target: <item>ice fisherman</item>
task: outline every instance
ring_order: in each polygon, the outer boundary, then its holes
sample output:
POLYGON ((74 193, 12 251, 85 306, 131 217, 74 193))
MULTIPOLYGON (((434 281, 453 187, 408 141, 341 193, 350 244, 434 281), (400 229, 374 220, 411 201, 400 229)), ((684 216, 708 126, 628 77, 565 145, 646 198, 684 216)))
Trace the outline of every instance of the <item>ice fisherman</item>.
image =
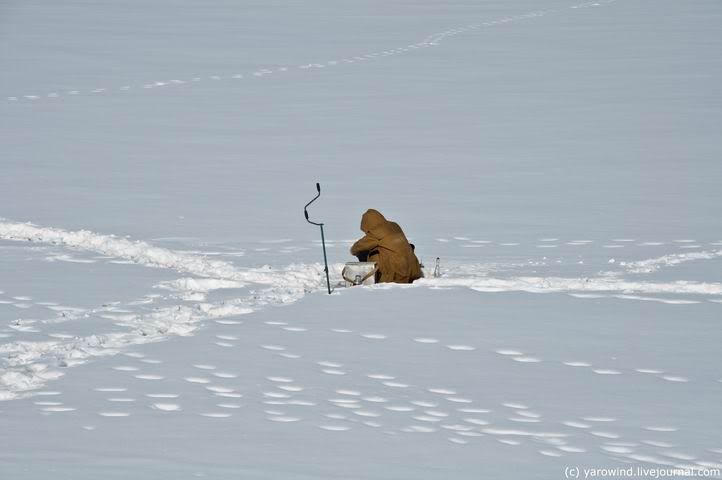
POLYGON ((420 264, 414 252, 414 247, 410 244, 401 228, 397 223, 389 221, 378 211, 374 209, 369 209, 362 216, 360 229, 365 233, 364 237, 357 241, 351 248, 351 254, 355 256, 361 261, 375 262, 377 266, 376 279, 377 283, 391 282, 396 283, 411 283, 423 276, 420 264))

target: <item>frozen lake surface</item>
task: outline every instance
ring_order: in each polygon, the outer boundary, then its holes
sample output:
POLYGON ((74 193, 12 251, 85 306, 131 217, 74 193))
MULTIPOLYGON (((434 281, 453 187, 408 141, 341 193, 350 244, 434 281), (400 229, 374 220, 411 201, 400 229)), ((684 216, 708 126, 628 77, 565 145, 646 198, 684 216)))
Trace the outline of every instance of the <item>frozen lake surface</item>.
POLYGON ((722 96, 722 4, 717 1, 628 0, 570 1, 262 1, 50 2, 7 2, 0 7, 0 355, 0 476, 14 479, 177 478, 563 478, 566 467, 722 468, 721 272, 722 96), (325 222, 333 280, 338 280, 364 209, 376 208, 402 225, 428 267, 440 256, 443 275, 410 285, 341 289, 325 296, 318 233, 300 215, 318 180, 324 191, 311 216, 325 222))

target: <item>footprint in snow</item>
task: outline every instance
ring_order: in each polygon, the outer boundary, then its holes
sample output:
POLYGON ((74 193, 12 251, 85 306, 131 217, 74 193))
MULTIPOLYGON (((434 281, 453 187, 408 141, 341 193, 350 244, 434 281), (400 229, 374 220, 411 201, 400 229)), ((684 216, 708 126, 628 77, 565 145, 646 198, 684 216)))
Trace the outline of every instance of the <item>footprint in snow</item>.
POLYGON ((457 392, 453 390, 449 389, 441 388, 430 388, 426 390, 432 393, 443 395, 453 395, 457 394, 457 392))
POLYGON ((278 388, 278 389, 294 393, 303 391, 304 387, 296 385, 280 385, 276 387, 278 388))
POLYGON ((329 361, 319 361, 318 360, 317 365, 325 367, 334 368, 339 368, 343 367, 343 364, 329 361))
POLYGON ((542 360, 535 357, 515 356, 516 357, 512 357, 512 360, 522 363, 538 363, 542 360))
POLYGON ((213 393, 231 393, 235 392, 235 389, 231 388, 232 387, 218 386, 213 385, 211 386, 206 386, 205 389, 213 393))
POLYGON ((164 377, 160 375, 150 374, 138 374, 140 375, 135 375, 135 378, 143 380, 162 380, 165 378, 164 377))
POLYGON ((276 345, 261 345, 262 348, 271 351, 284 351, 286 348, 282 346, 276 345))
POLYGON ((542 415, 538 413, 526 410, 523 410, 515 412, 518 416, 530 418, 534 418, 536 419, 541 418, 542 415))
POLYGON ((388 337, 386 335, 373 333, 368 333, 364 334, 361 334, 362 337, 368 339, 376 339, 380 340, 385 339, 388 337))
POLYGON ((271 377, 266 377, 266 379, 272 382, 281 383, 293 383, 293 378, 274 376, 269 376, 271 377))
POLYGON ((596 431, 588 431, 591 435, 603 438, 612 439, 617 439, 621 438, 621 435, 610 432, 596 431))
POLYGON ((229 335, 216 335, 216 339, 217 338, 221 340, 225 340, 234 341, 238 340, 238 338, 237 336, 229 335))
POLYGON ((568 362, 563 362, 564 365, 572 367, 591 367, 591 364, 587 362, 577 361, 566 361, 568 362))
POLYGON ((347 426, 341 425, 320 425, 319 428, 327 431, 338 432, 347 431, 351 429, 352 428, 347 426))
POLYGON ((362 421, 363 425, 374 428, 379 428, 383 426, 381 423, 373 421, 362 421))
POLYGON ((288 353, 286 352, 281 352, 283 353, 279 353, 278 355, 284 358, 292 359, 296 359, 301 358, 301 355, 288 353))
POLYGON ((517 446, 521 444, 521 442, 516 440, 508 439, 498 439, 497 441, 500 443, 513 446, 517 446))
POLYGON ((457 411, 461 413, 477 413, 475 414, 484 413, 489 413, 493 411, 488 409, 470 408, 464 407, 462 408, 458 408, 457 411))
POLYGON ((678 431, 678 427, 668 426, 646 426, 642 428, 647 431, 658 432, 673 432, 678 431))
POLYGON ((184 379, 185 381, 190 383, 205 384, 211 383, 211 380, 206 378, 198 377, 185 377, 184 379))
POLYGON ((490 424, 491 423, 487 421, 482 419, 474 418, 464 418, 463 421, 470 424, 478 426, 485 426, 490 424))
POLYGON ((267 419, 274 422, 287 423, 297 422, 302 420, 303 419, 299 417, 285 416, 268 416, 267 419))
POLYGON ((619 454, 625 454, 632 453, 635 451, 633 448, 621 446, 611 445, 602 445, 600 448, 605 451, 612 453, 619 454))
POLYGON ((464 444, 468 444, 468 441, 455 437, 448 437, 448 441, 452 443, 464 445, 464 444))
POLYGON ((361 398, 365 401, 373 403, 386 403, 389 401, 386 398, 377 396, 370 396, 361 398))
MULTIPOLYGON (((659 441, 651 440, 643 440, 642 443, 651 446, 661 448, 671 448, 675 447, 675 445, 668 442, 659 441)), ((710 450, 714 451, 713 449, 710 450)))
POLYGON ((221 392, 217 392, 213 394, 218 397, 235 398, 242 398, 243 394, 236 392, 226 392, 228 393, 221 392))
POLYGON ((232 416, 232 414, 230 413, 216 412, 203 412, 205 413, 200 413, 200 417, 201 416, 209 418, 227 418, 232 416))
POLYGON ((298 327, 283 327, 283 330, 291 332, 304 332, 308 330, 306 328, 298 327))
POLYGON ((380 417, 381 415, 380 413, 371 411, 363 410, 356 410, 352 412, 352 413, 359 416, 366 417, 370 417, 374 418, 376 417, 380 417))
POLYGON ((415 425, 406 428, 401 430, 405 432, 416 433, 432 433, 437 431, 437 429, 435 428, 423 426, 415 425))
POLYGON ((223 325, 240 325, 244 322, 240 321, 232 320, 215 320, 215 324, 216 323, 223 325))
POLYGON ((544 456, 553 457, 562 457, 563 453, 557 451, 551 450, 540 450, 537 452, 544 456))
POLYGON ((152 359, 141 359, 140 362, 148 364, 160 364, 164 362, 162 360, 152 359))
POLYGON ((513 422, 522 423, 540 423, 541 421, 542 420, 530 418, 516 417, 509 417, 508 420, 513 422))
POLYGON ((384 406, 384 409, 394 412, 410 412, 415 410, 415 408, 413 407, 401 405, 392 405, 390 406, 384 406))
POLYGON ((495 350, 495 353, 502 355, 509 356, 519 356, 524 354, 522 351, 510 349, 497 349, 499 350, 495 350))
POLYGON ((394 388, 408 388, 409 386, 410 385, 394 381, 383 381, 382 384, 389 387, 394 388))
POLYGON ((343 389, 338 389, 337 388, 336 393, 340 395, 355 396, 360 396, 361 392, 355 390, 343 389))
POLYGON ((468 345, 464 345, 454 344, 452 345, 447 345, 447 348, 453 351, 471 351, 475 350, 475 347, 468 345))
POLYGON ((119 371, 129 372, 138 371, 139 369, 138 367, 130 366, 116 366, 111 368, 114 370, 119 371))
POLYGON ((44 412, 51 412, 55 413, 64 412, 69 412, 77 410, 75 409, 77 408, 62 406, 50 406, 40 409, 44 412))
POLYGON ((446 400, 450 402, 457 403, 472 403, 472 400, 470 399, 465 398, 461 397, 453 397, 449 396, 451 397, 445 397, 446 400))
POLYGON ((181 409, 180 405, 172 403, 154 403, 151 408, 161 411, 166 412, 171 412, 180 411, 181 409))
POLYGON ((605 423, 610 422, 614 422, 618 419, 611 417, 599 417, 593 416, 591 417, 582 417, 582 420, 590 422, 601 422, 605 423))

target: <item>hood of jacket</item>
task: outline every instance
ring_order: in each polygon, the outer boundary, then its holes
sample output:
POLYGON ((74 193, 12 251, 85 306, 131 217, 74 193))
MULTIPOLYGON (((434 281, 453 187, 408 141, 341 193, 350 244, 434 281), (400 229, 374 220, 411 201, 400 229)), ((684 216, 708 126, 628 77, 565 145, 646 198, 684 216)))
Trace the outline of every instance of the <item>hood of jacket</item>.
POLYGON ((364 233, 368 233, 373 230, 377 229, 387 223, 388 223, 385 217, 378 211, 374 209, 368 209, 362 216, 360 228, 364 233))

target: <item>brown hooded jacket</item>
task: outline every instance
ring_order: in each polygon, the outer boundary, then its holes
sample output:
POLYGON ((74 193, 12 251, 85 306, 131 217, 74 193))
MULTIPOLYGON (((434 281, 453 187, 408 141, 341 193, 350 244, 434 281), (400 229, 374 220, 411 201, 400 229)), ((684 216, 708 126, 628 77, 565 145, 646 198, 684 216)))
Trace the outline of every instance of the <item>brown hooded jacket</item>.
POLYGON ((361 222, 361 230, 365 233, 364 237, 356 242, 351 248, 351 254, 356 256, 368 254, 368 261, 376 262, 378 269, 376 276, 376 282, 410 283, 423 276, 419 262, 412 248, 399 225, 389 221, 377 210, 369 209, 363 214, 361 222))

